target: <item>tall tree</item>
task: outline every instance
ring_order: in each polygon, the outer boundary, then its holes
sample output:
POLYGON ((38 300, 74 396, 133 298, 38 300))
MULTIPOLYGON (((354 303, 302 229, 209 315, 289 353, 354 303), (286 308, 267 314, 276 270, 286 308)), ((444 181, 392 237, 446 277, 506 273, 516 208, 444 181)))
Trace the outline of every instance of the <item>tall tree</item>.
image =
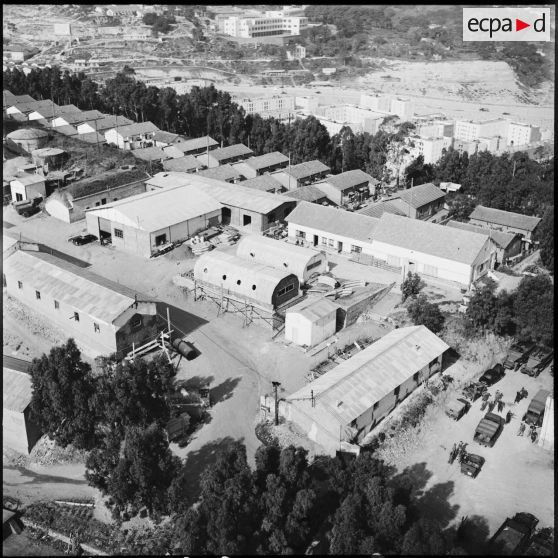
POLYGON ((545 212, 538 228, 536 238, 539 243, 541 261, 546 268, 552 272, 554 271, 554 207, 552 204, 545 212))

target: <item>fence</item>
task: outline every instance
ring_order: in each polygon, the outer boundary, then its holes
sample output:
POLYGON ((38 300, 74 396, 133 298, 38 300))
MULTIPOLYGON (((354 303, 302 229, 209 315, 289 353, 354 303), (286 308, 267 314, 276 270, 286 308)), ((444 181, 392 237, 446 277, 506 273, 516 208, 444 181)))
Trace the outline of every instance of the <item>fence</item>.
POLYGON ((372 266, 386 270, 395 273, 400 273, 402 268, 398 266, 389 265, 388 263, 383 260, 378 259, 373 256, 369 254, 359 253, 352 253, 349 260, 364 265, 372 266))

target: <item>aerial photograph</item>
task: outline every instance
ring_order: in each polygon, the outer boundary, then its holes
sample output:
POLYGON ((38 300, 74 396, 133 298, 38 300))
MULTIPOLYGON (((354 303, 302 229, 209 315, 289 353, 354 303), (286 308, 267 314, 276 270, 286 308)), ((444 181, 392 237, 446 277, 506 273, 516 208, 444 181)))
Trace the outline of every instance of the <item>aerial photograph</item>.
POLYGON ((3 556, 488 555, 554 556, 554 186, 555 8, 554 4, 296 4, 3 4, 3 556))

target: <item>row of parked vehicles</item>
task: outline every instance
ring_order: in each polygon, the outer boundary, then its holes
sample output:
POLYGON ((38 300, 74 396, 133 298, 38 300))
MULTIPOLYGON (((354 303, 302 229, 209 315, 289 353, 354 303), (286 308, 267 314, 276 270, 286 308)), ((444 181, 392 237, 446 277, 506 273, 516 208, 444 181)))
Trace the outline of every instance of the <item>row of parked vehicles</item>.
POLYGON ((546 368, 553 358, 553 351, 533 344, 528 344, 516 343, 511 346, 505 359, 503 365, 506 369, 518 370, 523 373, 532 377, 536 377, 546 368))
POLYGON ((539 520, 532 514, 525 512, 521 512, 514 515, 513 518, 507 518, 489 541, 488 550, 491 554, 510 555, 539 556, 554 556, 554 551, 553 530, 549 528, 540 529, 536 529, 539 520))

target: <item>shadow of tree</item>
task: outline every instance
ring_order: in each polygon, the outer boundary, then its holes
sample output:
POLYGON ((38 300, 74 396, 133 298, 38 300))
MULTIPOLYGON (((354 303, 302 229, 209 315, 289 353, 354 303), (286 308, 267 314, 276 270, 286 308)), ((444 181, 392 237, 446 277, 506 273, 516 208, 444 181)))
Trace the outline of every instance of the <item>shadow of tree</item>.
POLYGON ((454 481, 448 481, 448 482, 436 484, 410 505, 409 510, 417 519, 421 517, 432 520, 442 527, 447 527, 452 520, 457 516, 459 506, 449 504, 448 500, 454 490, 454 481))
POLYGON ((490 530, 486 519, 477 515, 462 517, 458 526, 452 526, 451 530, 455 531, 455 538, 456 544, 464 550, 470 555, 486 555, 490 530))
POLYGON ((214 380, 214 376, 194 376, 185 380, 179 380, 177 383, 187 391, 190 390, 196 390, 202 388, 207 388, 214 380))
POLYGON ((426 467, 426 463, 417 463, 412 466, 406 468, 400 473, 392 477, 390 481, 390 486, 395 489, 395 496, 397 504, 401 504, 408 506, 411 501, 419 497, 423 494, 423 490, 432 476, 432 473, 426 467))
POLYGON ((241 380, 241 377, 237 377, 235 378, 229 378, 217 386, 210 389, 210 393, 212 405, 226 400, 230 398, 235 388, 241 380))

